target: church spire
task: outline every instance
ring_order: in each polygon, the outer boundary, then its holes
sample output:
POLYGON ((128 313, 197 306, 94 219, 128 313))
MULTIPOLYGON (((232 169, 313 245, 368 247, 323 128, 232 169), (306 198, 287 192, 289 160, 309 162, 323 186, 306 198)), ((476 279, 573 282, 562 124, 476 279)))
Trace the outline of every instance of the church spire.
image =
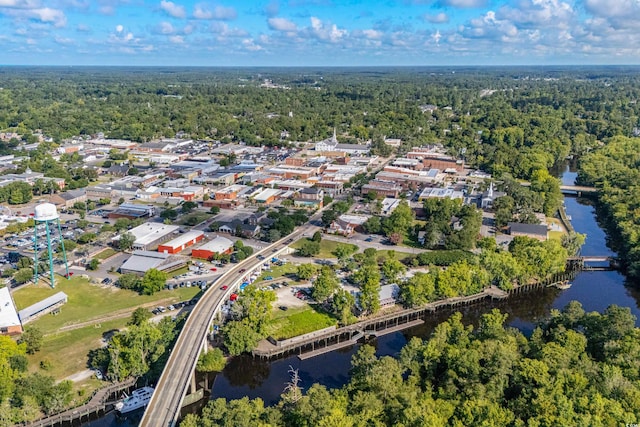
POLYGON ((335 143, 337 143, 336 129, 334 126, 333 135, 331 141, 335 143))

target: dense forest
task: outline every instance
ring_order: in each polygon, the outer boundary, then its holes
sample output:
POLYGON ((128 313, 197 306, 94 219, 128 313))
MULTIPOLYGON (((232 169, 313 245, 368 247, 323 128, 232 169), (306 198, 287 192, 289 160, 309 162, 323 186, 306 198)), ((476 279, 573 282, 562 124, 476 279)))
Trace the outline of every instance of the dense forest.
POLYGON ((586 313, 578 302, 572 302, 561 311, 555 310, 528 338, 516 329, 503 327, 507 316, 496 310, 484 315, 477 329, 465 325, 459 312, 437 327, 427 341, 414 337, 402 350, 398 358, 387 357, 377 358, 373 347, 363 346, 353 358, 349 384, 331 391, 320 385, 308 385, 293 381, 285 387, 279 404, 267 408, 262 400, 245 398, 231 401, 219 398, 208 403, 201 416, 188 415, 181 423, 181 427, 250 426, 455 426, 606 426, 635 424, 640 421, 640 328, 635 328, 635 318, 628 309, 611 306, 603 313, 586 313))

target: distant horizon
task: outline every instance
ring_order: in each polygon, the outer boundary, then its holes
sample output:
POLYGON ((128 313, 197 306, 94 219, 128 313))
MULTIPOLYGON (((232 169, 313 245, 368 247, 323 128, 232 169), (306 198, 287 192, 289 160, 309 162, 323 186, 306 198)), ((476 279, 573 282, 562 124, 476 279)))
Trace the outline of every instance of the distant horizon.
POLYGON ((339 67, 380 66, 454 66, 605 65, 640 65, 640 31, 636 22, 640 12, 640 1, 625 0, 245 0, 241 2, 225 0, 0 0, 0 46, 6 66, 142 66, 147 67, 188 64, 193 67, 298 67, 335 66, 339 67))
POLYGON ((482 64, 406 65, 294 65, 184 65, 156 65, 152 64, 140 65, 108 64, 0 64, 0 68, 115 68, 157 68, 180 69, 198 68, 241 69, 261 68, 276 69, 391 69, 398 68, 402 69, 419 68, 429 69, 448 68, 456 68, 460 69, 467 68, 575 68, 640 68, 640 64, 592 64, 586 63, 584 64, 496 64, 492 65, 482 64))

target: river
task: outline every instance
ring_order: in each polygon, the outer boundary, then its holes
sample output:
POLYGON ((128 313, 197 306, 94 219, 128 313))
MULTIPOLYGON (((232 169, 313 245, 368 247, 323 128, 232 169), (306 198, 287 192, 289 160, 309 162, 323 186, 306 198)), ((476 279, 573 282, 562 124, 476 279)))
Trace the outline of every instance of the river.
MULTIPOLYGON (((640 289, 636 286, 628 286, 625 276, 615 271, 580 272, 576 277, 570 289, 564 290, 549 288, 515 296, 496 303, 485 303, 466 307, 460 310, 468 323, 476 324, 483 313, 493 308, 498 308, 509 315, 508 324, 519 329, 529 335, 539 320, 549 315, 551 309, 560 309, 573 300, 579 301, 586 311, 602 311, 612 304, 630 308, 632 313, 640 320, 640 289)), ((238 357, 232 360, 222 373, 215 377, 211 393, 212 397, 224 397, 228 399, 235 399, 244 397, 255 398, 260 397, 268 404, 275 404, 290 378, 289 368, 298 369, 302 387, 306 389, 316 382, 331 388, 339 387, 347 383, 351 357, 358 349, 354 346, 302 361, 293 356, 269 362, 263 361, 247 356, 238 357)), ((616 256, 607 245, 607 236, 597 223, 595 209, 590 200, 581 198, 567 197, 565 201, 566 210, 576 231, 588 235, 582 250, 582 255, 597 255, 616 256)), ((453 311, 442 310, 427 320, 423 325, 378 338, 370 343, 376 347, 378 356, 396 355, 412 336, 427 338, 435 326, 449 317, 453 311)), ((133 420, 120 420, 110 413, 105 417, 88 424, 93 427, 122 426, 135 426, 139 418, 134 415, 133 420)), ((573 184, 576 176, 575 172, 566 165, 558 173, 564 184, 573 184)))

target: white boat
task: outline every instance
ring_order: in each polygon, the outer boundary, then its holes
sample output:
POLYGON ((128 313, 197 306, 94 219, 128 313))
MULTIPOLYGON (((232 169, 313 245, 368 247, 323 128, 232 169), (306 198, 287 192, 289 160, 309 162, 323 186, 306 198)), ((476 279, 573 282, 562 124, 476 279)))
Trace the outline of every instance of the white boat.
POLYGON ((127 396, 126 393, 124 394, 125 398, 115 404, 115 408, 119 413, 124 414, 146 406, 151 399, 154 389, 151 387, 142 387, 144 388, 137 389, 132 392, 131 396, 127 396))

